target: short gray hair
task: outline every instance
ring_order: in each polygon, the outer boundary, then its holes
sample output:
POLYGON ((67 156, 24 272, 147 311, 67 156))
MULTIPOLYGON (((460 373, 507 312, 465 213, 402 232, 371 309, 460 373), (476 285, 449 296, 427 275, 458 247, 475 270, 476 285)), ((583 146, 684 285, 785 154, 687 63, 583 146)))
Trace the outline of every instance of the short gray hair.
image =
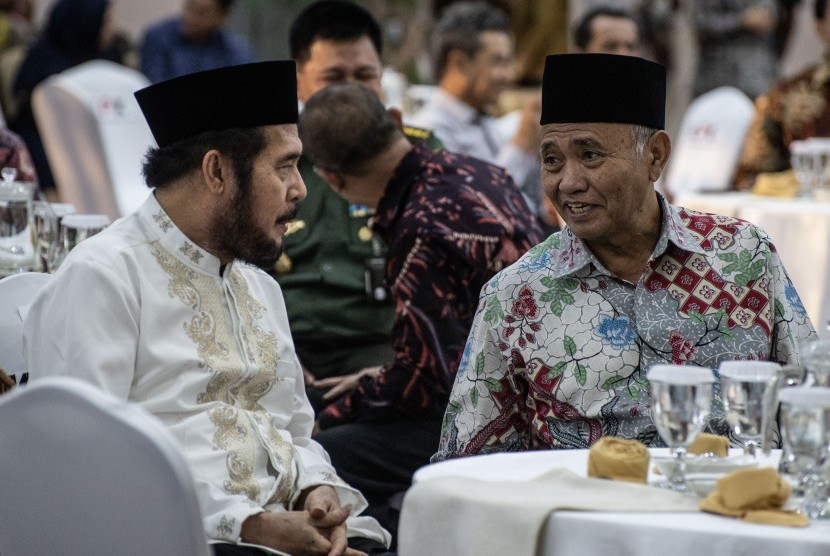
POLYGON ((632 125, 631 128, 634 144, 635 151, 638 156, 642 157, 645 151, 646 144, 653 134, 657 131, 655 128, 639 125, 632 125))

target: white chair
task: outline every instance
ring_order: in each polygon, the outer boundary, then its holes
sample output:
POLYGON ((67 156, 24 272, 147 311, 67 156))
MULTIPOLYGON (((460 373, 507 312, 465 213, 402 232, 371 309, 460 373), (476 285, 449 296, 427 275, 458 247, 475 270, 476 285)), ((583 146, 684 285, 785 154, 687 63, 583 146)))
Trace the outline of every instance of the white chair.
POLYGON ((735 87, 720 87, 698 97, 689 106, 684 115, 679 133, 675 139, 664 184, 676 200, 686 194, 704 191, 724 191, 731 187, 739 160, 747 129, 755 112, 752 100, 735 87))
POLYGON ((54 554, 73 556, 116 554, 120 556, 205 556, 209 554, 192 479, 187 466, 174 440, 160 422, 140 407, 118 401, 87 383, 68 377, 46 377, 0 397, 0 475, 3 479, 0 491, 0 553, 4 556, 44 556, 54 554))
POLYGON ((0 280, 0 367, 19 384, 27 383, 28 377, 28 368, 23 353, 22 345, 23 323, 31 302, 38 292, 54 277, 50 274, 33 272, 10 275, 0 280))
POLYGON ((112 220, 130 213, 140 206, 149 193, 141 174, 142 159, 149 147, 155 145, 151 132, 133 95, 135 91, 150 84, 148 79, 136 70, 106 60, 93 60, 52 76, 35 88, 32 97, 32 107, 59 193, 64 201, 74 204, 79 213, 107 214, 112 220))

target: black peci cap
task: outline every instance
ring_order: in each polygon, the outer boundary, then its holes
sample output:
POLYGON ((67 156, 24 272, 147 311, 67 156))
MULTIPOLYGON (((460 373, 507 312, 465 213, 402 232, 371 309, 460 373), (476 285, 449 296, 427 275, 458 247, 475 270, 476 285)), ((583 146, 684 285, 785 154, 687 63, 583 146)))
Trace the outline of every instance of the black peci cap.
POLYGON ((163 147, 184 139, 196 136, 204 132, 233 128, 297 123, 298 110, 295 61, 270 61, 226 67, 185 75, 152 85, 136 92, 135 96, 159 147, 163 147))
POLYGON ((627 123, 659 129, 665 129, 666 72, 662 65, 637 57, 609 54, 580 54, 547 55, 543 77, 541 125, 556 123, 627 123))

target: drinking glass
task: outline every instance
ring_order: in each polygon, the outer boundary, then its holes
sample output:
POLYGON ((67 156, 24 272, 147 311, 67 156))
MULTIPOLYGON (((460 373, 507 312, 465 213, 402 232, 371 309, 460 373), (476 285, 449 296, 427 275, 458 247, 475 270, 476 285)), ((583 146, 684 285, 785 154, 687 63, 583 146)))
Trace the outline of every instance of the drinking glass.
POLYGON ((814 192, 816 177, 816 167, 815 147, 807 141, 798 140, 790 142, 790 157, 791 165, 794 171, 795 177, 799 184, 799 196, 811 196, 814 192))
POLYGON ((57 269, 71 250, 80 242, 102 231, 109 225, 110 221, 108 216, 100 214, 68 214, 61 219, 60 232, 59 252, 54 261, 54 269, 57 269))
POLYGON ((830 387, 830 338, 816 338, 804 341, 800 346, 800 358, 803 365, 817 386, 830 387))
POLYGON ((37 240, 39 254, 44 271, 51 272, 55 269, 55 261, 60 249, 60 225, 64 216, 75 213, 75 206, 69 203, 50 203, 46 201, 35 201, 33 205, 35 233, 37 240))
POLYGON ((661 437, 669 448, 676 461, 673 471, 666 482, 657 485, 661 487, 683 492, 687 490, 685 475, 686 454, 688 447, 697 437, 703 429, 711 409, 714 376, 711 369, 690 366, 672 365, 655 365, 650 368, 648 375, 651 393, 652 415, 656 427, 661 437))
POLYGON ((830 388, 797 386, 780 391, 782 440, 793 457, 793 471, 799 475, 799 482, 803 489, 803 496, 798 511, 811 519, 822 519, 830 517, 828 507, 827 482, 823 474, 823 468, 830 454, 830 388))
POLYGON ((0 172, 0 235, 0 278, 16 273, 40 270, 32 228, 33 228, 32 206, 34 191, 31 184, 22 182, 14 181, 17 174, 16 168, 4 167, 0 172))
POLYGON ((734 437, 743 444, 745 454, 757 457, 756 452, 760 445, 765 424, 765 393, 771 378, 777 375, 781 367, 778 363, 769 361, 737 360, 722 362, 719 367, 721 394, 727 421, 734 437))

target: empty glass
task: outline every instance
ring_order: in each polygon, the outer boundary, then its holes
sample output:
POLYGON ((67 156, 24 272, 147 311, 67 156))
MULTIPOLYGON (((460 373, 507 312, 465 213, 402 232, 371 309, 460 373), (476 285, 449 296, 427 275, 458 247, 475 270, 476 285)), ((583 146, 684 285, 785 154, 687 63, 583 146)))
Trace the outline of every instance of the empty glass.
POLYGON ((765 392, 772 377, 776 376, 781 367, 778 363, 769 361, 738 360, 722 362, 719 367, 721 394, 727 422, 734 437, 743 444, 745 453, 756 457, 756 450, 760 446, 765 425, 764 410, 765 392))
POLYGON ((63 261, 68 253, 80 242, 102 231, 109 225, 110 221, 108 216, 100 214, 68 214, 63 217, 60 226, 60 232, 59 253, 55 256, 54 267, 56 270, 63 261))
POLYGON ((816 338, 803 341, 800 346, 800 359, 802 364, 812 378, 816 385, 821 386, 830 387, 830 339, 826 338, 816 338))
POLYGON ((75 206, 69 203, 50 203, 46 201, 35 201, 33 205, 35 234, 37 239, 39 255, 42 262, 43 271, 52 272, 55 267, 55 260, 60 250, 60 224, 64 216, 75 213, 75 206))
POLYGON ((823 468, 828 460, 830 445, 830 388, 797 386, 784 389, 778 395, 781 403, 781 425, 783 442, 792 456, 792 470, 799 475, 799 481, 803 489, 803 497, 798 511, 812 519, 818 519, 830 517, 828 510, 827 482, 823 474, 823 468))
POLYGON ((710 369, 690 366, 670 365, 654 365, 648 372, 651 395, 652 418, 660 435, 677 461, 673 472, 666 482, 657 485, 677 491, 687 491, 685 476, 685 458, 688 446, 697 438, 706 423, 711 409, 714 375, 710 369))

